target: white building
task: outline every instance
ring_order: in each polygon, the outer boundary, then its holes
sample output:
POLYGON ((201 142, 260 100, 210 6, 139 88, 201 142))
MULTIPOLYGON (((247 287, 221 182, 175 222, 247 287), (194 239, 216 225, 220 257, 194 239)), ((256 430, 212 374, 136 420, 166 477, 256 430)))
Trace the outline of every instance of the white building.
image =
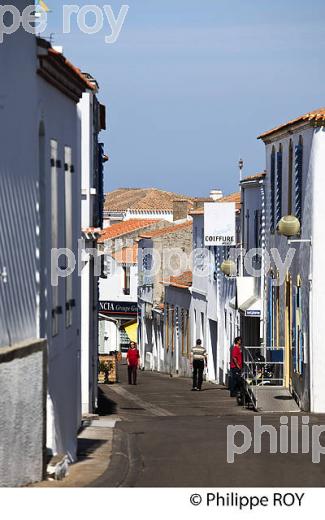
POLYGON ((160 358, 158 359, 157 370, 172 374, 177 374, 183 376, 190 376, 192 371, 190 365, 190 355, 192 343, 190 317, 191 301, 192 271, 187 271, 179 276, 171 276, 169 281, 165 282, 165 290, 164 303, 159 306, 156 310, 156 316, 154 320, 154 342, 157 346, 157 350, 160 354, 160 358))
POLYGON ((147 369, 170 373, 179 373, 180 367, 178 352, 177 326, 177 320, 182 318, 178 313, 177 308, 185 310, 187 306, 179 307, 175 301, 175 306, 164 305, 165 301, 164 283, 170 284, 170 276, 179 276, 190 269, 192 248, 192 222, 186 220, 179 223, 175 223, 164 228, 143 233, 140 237, 139 244, 139 288, 138 297, 139 347, 142 366, 147 369))
MULTIPOLYGON (((227 384, 229 365, 230 349, 235 337, 239 334, 240 327, 238 313, 236 307, 236 283, 235 278, 228 278, 221 271, 220 267, 223 261, 228 258, 229 251, 227 247, 205 246, 205 213, 204 208, 191 212, 193 219, 193 246, 195 253, 194 257, 191 311, 192 338, 195 342, 199 338, 208 350, 208 363, 207 380, 223 384, 227 384)), ((234 220, 236 217, 237 242, 239 238, 238 230, 240 223, 240 195, 236 193, 217 199, 216 204, 228 202, 234 204, 234 220)))
POLYGON ((163 220, 171 222, 182 219, 187 217, 189 210, 193 204, 194 198, 154 188, 121 188, 106 194, 105 198, 104 215, 104 228, 112 224, 126 220, 143 219, 150 219, 163 220))
POLYGON ((243 249, 242 263, 237 278, 237 306, 240 317, 240 334, 242 337, 243 345, 247 347, 258 347, 265 342, 264 286, 265 276, 265 214, 266 210, 265 203, 265 172, 247 177, 241 181, 241 238, 243 249))
POLYGON ((320 413, 325 413, 325 358, 323 352, 324 324, 322 304, 325 298, 323 225, 325 218, 325 180, 324 176, 325 160, 325 109, 320 109, 300 117, 261 135, 266 147, 266 164, 267 168, 266 185, 267 206, 266 217, 266 246, 268 254, 274 248, 278 250, 283 261, 291 247, 295 253, 293 260, 285 269, 279 269, 272 258, 267 278, 267 322, 266 326, 267 346, 281 346, 285 348, 284 384, 293 394, 302 409, 320 413), (276 230, 282 216, 293 215, 299 220, 301 227, 300 236, 293 237, 296 241, 291 242, 276 230))
MULTIPOLYGON (((80 281, 76 269, 69 278, 59 278, 57 287, 51 283, 51 248, 70 248, 77 258, 77 243, 81 230, 80 207, 81 178, 80 123, 77 106, 83 92, 93 87, 73 65, 47 43, 22 29, 8 36, 0 46, 1 85, 0 90, 0 173, 1 177, 0 206, 1 228, 8 231, 0 237, 0 299, 1 303, 0 330, 0 347, 10 346, 10 355, 1 366, 9 378, 0 377, 5 387, 0 392, 5 399, 1 406, 3 423, 1 429, 8 442, 2 445, 1 468, 7 468, 1 475, 2 482, 8 485, 22 484, 41 478, 45 444, 53 454, 66 454, 72 462, 76 457, 76 442, 81 416, 80 373, 80 281), (29 349, 39 338, 46 338, 48 347, 48 371, 41 369, 46 367, 44 358, 40 365, 28 365, 19 377, 15 357, 20 358, 21 341, 29 349), (35 381, 39 381, 38 396, 42 402, 43 388, 47 389, 47 427, 45 432, 44 425, 43 403, 40 412, 35 409, 31 393, 35 381), (38 438, 43 445, 34 453, 32 448, 38 438), (16 421, 5 420, 9 404, 11 417, 16 421), (31 453, 25 451, 27 439, 30 440, 31 453), (34 469, 31 454, 39 465, 34 469)), ((17 4, 21 11, 29 2, 20 0, 17 4)), ((61 256, 60 267, 65 267, 61 256)))
MULTIPOLYGON (((103 164, 107 158, 104 154, 103 145, 98 142, 98 133, 106 128, 105 113, 105 107, 99 103, 97 98, 98 84, 88 73, 84 75, 93 88, 84 92, 78 106, 79 115, 81 123, 81 222, 83 233, 84 246, 86 250, 97 251, 97 239, 100 235, 100 230, 103 224, 103 206, 104 198, 103 189, 104 183, 103 164)), ((81 300, 83 304, 81 308, 81 364, 82 414, 94 413, 97 403, 97 377, 98 355, 98 321, 97 317, 98 299, 98 274, 95 270, 100 268, 94 259, 94 253, 84 253, 81 274, 81 300)))
POLYGON ((99 241, 99 250, 104 259, 102 276, 99 281, 99 304, 98 308, 99 328, 99 353, 106 354, 112 351, 120 351, 125 354, 130 344, 130 338, 124 328, 137 321, 138 299, 138 248, 137 241, 140 233, 154 229, 159 229, 169 225, 168 221, 153 219, 135 219, 113 224, 102 231, 99 241))

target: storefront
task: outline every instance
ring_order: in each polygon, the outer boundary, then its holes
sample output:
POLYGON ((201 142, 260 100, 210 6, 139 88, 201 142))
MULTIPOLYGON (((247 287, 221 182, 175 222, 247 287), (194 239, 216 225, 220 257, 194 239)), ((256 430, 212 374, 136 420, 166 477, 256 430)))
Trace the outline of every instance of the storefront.
POLYGON ((130 344, 137 335, 137 325, 138 307, 137 302, 100 301, 99 302, 98 312, 99 326, 99 352, 105 354, 116 351, 126 354, 130 344))

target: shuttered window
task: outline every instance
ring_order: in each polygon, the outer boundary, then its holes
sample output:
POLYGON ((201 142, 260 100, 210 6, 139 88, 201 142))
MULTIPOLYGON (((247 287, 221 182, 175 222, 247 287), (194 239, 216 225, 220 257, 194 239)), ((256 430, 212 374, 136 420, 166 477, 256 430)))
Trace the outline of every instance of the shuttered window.
POLYGON ((276 206, 275 225, 277 225, 280 220, 282 216, 282 179, 283 161, 282 156, 283 158, 282 150, 282 146, 281 144, 279 150, 277 153, 277 162, 276 195, 276 206))
POLYGON ((271 156, 271 172, 270 179, 271 187, 270 185, 271 190, 270 213, 270 228, 271 232, 274 232, 275 226, 275 149, 273 146, 271 156))
POLYGON ((299 144, 295 148, 295 215, 301 223, 302 217, 302 186, 303 164, 303 141, 301 136, 299 139, 299 144))

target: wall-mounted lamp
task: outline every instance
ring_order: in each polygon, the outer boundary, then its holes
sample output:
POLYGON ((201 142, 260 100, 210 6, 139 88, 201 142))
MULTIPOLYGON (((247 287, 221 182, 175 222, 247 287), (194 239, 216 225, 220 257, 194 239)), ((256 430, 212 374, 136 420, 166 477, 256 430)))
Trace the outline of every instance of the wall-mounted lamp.
POLYGON ((289 215, 282 217, 277 226, 277 233, 288 238, 288 244, 295 243, 307 243, 311 244, 311 239, 294 239, 291 237, 299 236, 301 230, 301 226, 300 222, 298 218, 292 215, 289 215))
POLYGON ((236 263, 232 260, 228 259, 223 261, 220 267, 221 271, 227 276, 232 277, 236 276, 237 272, 237 267, 236 263))

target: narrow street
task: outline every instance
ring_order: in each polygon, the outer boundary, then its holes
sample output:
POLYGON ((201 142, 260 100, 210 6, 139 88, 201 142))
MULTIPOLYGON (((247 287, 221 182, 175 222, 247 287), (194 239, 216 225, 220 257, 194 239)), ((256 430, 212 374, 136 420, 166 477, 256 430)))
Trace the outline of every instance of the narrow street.
MULTIPOLYGON (((128 385, 126 379, 126 366, 122 365, 120 369, 120 385, 100 385, 100 407, 103 414, 109 414, 112 419, 118 419, 114 432, 113 452, 110 464, 102 476, 91 484, 92 487, 229 487, 258 487, 325 486, 325 463, 313 464, 311 453, 305 454, 270 454, 268 433, 262 436, 262 454, 254 454, 253 448, 241 455, 236 456, 233 464, 227 463, 227 425, 244 425, 253 431, 254 412, 238 407, 225 388, 205 382, 202 392, 191 392, 191 380, 183 378, 172 378, 166 375, 148 372, 140 372, 137 386, 128 385)), ((275 426, 279 432, 279 414, 263 414, 262 424, 275 426)), ((324 416, 310 416, 310 426, 324 423, 324 416)), ((243 435, 237 435, 235 442, 240 446, 243 441, 243 435)), ((298 415, 300 431, 302 415, 298 415)), ((324 445, 323 433, 321 439, 324 445)))

